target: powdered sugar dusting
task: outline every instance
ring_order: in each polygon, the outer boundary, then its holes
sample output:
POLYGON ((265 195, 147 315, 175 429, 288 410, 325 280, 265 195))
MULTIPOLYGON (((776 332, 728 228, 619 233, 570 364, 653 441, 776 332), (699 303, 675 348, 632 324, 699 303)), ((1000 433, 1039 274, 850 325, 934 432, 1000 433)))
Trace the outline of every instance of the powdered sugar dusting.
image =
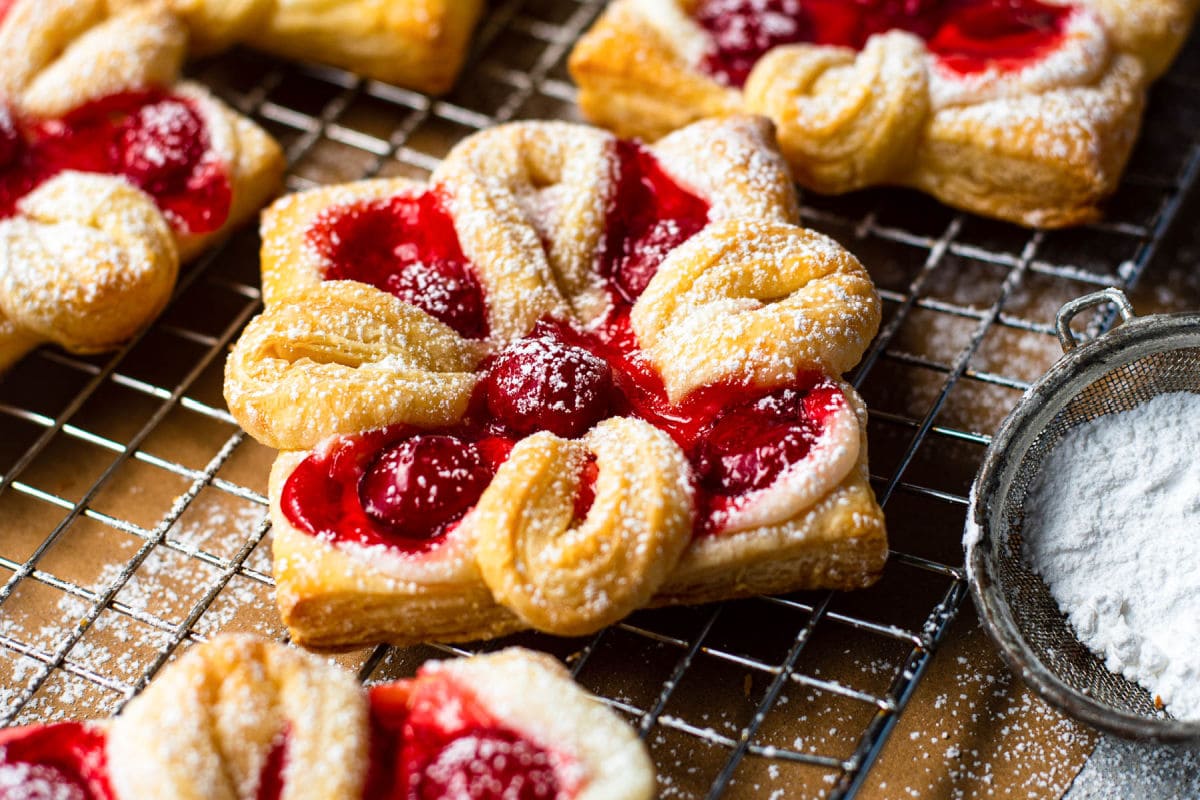
POLYGON ((1142 685, 1177 718, 1200 721, 1200 574, 1192 567, 1200 561, 1200 464, 1193 450, 1178 443, 1200 441, 1200 394, 1176 393, 1157 396, 1133 410, 1107 415, 1069 430, 1045 459, 1025 501, 1024 539, 1028 557, 1083 642, 1103 656, 1107 667, 1142 685))

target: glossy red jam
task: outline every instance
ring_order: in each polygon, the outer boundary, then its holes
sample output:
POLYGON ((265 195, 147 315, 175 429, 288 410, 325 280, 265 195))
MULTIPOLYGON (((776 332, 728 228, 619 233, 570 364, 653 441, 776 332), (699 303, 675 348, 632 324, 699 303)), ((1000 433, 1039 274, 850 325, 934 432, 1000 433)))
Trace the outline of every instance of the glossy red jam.
POLYGON ((11 729, 0 733, 0 800, 116 800, 108 779, 104 734, 97 729, 80 723, 69 722, 42 726, 11 729))
POLYGON ((469 338, 482 338, 488 333, 483 292, 463 252, 451 218, 438 191, 339 206, 324 212, 307 233, 307 240, 325 260, 324 278, 328 280, 354 280, 367 283, 418 307, 469 338))
POLYGON ((573 514, 573 520, 578 521, 585 519, 595 500, 595 484, 598 477, 598 467, 594 455, 584 462, 579 475, 579 489, 575 499, 573 514))
POLYGON ((433 549, 475 503, 511 450, 514 439, 493 435, 481 427, 462 426, 438 431, 422 431, 402 425, 336 441, 328 451, 309 457, 297 467, 284 486, 280 504, 289 521, 298 528, 330 541, 347 541, 369 546, 382 544, 410 554, 433 549))
POLYGON ((571 794, 557 776, 566 759, 497 722, 470 691, 442 676, 427 676, 371 688, 372 764, 364 800, 563 800, 571 794))
POLYGON ((730 86, 742 86, 758 59, 775 46, 798 43, 847 46, 860 50, 870 36, 898 28, 922 37, 942 64, 959 73, 970 74, 994 67, 1004 70, 1016 69, 1042 58, 1057 48, 1073 8, 1032 0, 700 0, 693 17, 712 36, 712 45, 702 65, 707 72, 730 86))
POLYGON ((0 24, 2 24, 5 18, 17 0, 0 0, 0 24))
POLYGON ((484 461, 481 453, 474 443, 452 435, 427 433, 407 438, 383 450, 367 469, 359 485, 360 500, 368 516, 409 539, 418 539, 429 536, 462 517, 479 498, 491 479, 493 472, 484 461))
MULTIPOLYGON (((421 553, 435 547, 475 504, 517 441, 540 430, 577 438, 607 417, 631 414, 669 433, 685 451, 696 471, 700 510, 697 532, 719 531, 724 510, 747 493, 770 485, 785 469, 803 459, 822 431, 831 410, 845 401, 835 384, 815 374, 798 375, 790 385, 769 391, 726 384, 699 389, 677 406, 670 404, 660 377, 639 348, 629 322, 629 310, 668 253, 707 224, 709 206, 671 180, 647 150, 624 141, 617 146, 615 166, 617 173, 600 264, 613 307, 604 322, 587 332, 567 323, 544 319, 528 334, 483 362, 480 381, 465 418, 453 427, 421 431, 400 426, 338 441, 328 451, 310 456, 296 469, 283 488, 282 508, 294 526, 330 540, 389 545, 402 552, 421 553)), ((362 265, 355 278, 386 285, 398 259, 374 253, 409 253, 405 268, 420 276, 440 271, 443 263, 460 265, 469 274, 451 224, 434 193, 400 199, 401 213, 390 202, 343 207, 326 217, 309 235, 331 262, 362 265), (410 212, 423 223, 395 223, 410 212)), ((583 520, 594 501, 595 461, 585 464, 574 516, 583 520)))
POLYGON ((708 223, 709 207, 707 202, 684 189, 667 175, 650 152, 636 142, 621 140, 616 144, 615 190, 610 200, 600 270, 623 300, 631 304, 641 295, 668 253, 702 229, 708 223))
POLYGON ((261 772, 259 784, 255 800, 281 800, 285 786, 284 776, 287 762, 289 735, 285 732, 273 744, 261 772))
POLYGON ((665 431, 679 444, 691 462, 697 478, 698 535, 719 531, 724 510, 747 493, 771 485, 787 467, 802 460, 824 429, 832 413, 844 407, 845 397, 833 381, 817 373, 801 373, 789 385, 766 391, 754 387, 720 384, 699 388, 678 404, 670 403, 660 376, 638 347, 625 310, 621 310, 597 331, 582 332, 562 323, 541 323, 532 335, 553 336, 597 354, 610 364, 619 393, 613 414, 638 417, 665 431))
POLYGON ((224 169, 211 151, 207 129, 191 100, 154 91, 117 94, 80 107, 61 119, 30 121, 15 119, 9 110, 0 106, 0 219, 14 214, 19 200, 45 181, 66 170, 122 175, 151 195, 174 227, 188 233, 201 234, 218 230, 227 219, 232 201, 231 187, 224 169))

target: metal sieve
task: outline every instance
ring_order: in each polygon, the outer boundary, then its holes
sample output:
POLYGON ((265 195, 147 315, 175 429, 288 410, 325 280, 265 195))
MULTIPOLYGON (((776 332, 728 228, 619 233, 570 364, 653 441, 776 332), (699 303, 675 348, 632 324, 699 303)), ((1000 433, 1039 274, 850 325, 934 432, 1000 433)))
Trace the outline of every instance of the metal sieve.
POLYGON ((1109 671, 1101 660, 1079 641, 1040 577, 1026 563, 1022 545, 1025 497, 1044 460, 1066 431, 1104 415, 1129 410, 1162 393, 1185 391, 1200 393, 1200 312, 1137 318, 1123 292, 1109 288, 1066 303, 1057 314, 1057 332, 1065 355, 1031 388, 1005 420, 991 443, 972 489, 965 536, 968 582, 982 621, 1009 666, 1043 698, 1066 713, 1097 728, 1124 737, 1165 742, 1200 742, 1200 722, 1179 721, 1157 708, 1151 695, 1137 684, 1109 671), (1123 323, 1087 343, 1077 343, 1069 324, 1081 311, 1110 303, 1116 306, 1123 323))

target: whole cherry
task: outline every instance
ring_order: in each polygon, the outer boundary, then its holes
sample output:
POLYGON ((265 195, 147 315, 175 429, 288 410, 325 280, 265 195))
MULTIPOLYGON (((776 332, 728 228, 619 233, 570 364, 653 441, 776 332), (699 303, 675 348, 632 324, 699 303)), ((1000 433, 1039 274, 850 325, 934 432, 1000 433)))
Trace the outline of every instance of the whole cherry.
POLYGON ((446 798, 460 798, 467 800, 551 800, 558 795, 558 783, 548 754, 540 748, 505 731, 484 729, 454 738, 446 744, 414 779, 415 786, 409 785, 410 797, 416 796, 424 800, 442 800, 446 798))
POLYGON ((438 535, 444 526, 454 521, 474 505, 490 481, 492 471, 475 444, 447 434, 419 434, 383 450, 365 472, 359 485, 359 496, 366 514, 398 534, 411 538, 428 538, 438 535))
POLYGON ((117 136, 116 155, 122 172, 147 191, 162 192, 181 189, 204 154, 203 122, 189 105, 179 100, 168 99, 142 107, 123 124, 117 136))
POLYGON ((615 391, 612 369, 607 362, 584 348, 564 343, 547 334, 536 334, 515 342, 500 353, 492 364, 484 381, 488 410, 504 425, 522 435, 544 430, 563 437, 577 437, 609 413, 615 391))
POLYGON ((722 494, 736 495, 770 486, 783 471, 806 456, 816 438, 811 423, 805 415, 803 396, 797 391, 789 389, 763 398, 754 403, 731 410, 714 423, 705 440, 699 455, 698 468, 705 483, 722 494))

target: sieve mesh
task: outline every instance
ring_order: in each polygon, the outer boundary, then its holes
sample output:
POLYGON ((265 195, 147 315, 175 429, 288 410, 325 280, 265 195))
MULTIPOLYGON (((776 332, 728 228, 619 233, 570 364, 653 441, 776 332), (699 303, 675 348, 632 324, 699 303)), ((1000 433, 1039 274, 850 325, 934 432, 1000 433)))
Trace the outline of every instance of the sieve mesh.
POLYGON ((1200 724, 1174 722, 1144 688, 1106 669, 1104 661, 1079 642, 1066 616, 1060 612, 1045 583, 1031 570, 1023 552, 1024 508, 1028 491, 1040 473, 1044 461, 1068 431, 1102 417, 1132 409, 1163 393, 1200 392, 1200 319, 1196 314, 1146 318, 1124 327, 1064 358, 1015 410, 996 439, 996 452, 987 459, 976 490, 977 516, 984 509, 983 532, 971 558, 981 612, 1006 656, 1047 699, 1103 728, 1122 735, 1176 740, 1200 737, 1200 724))

